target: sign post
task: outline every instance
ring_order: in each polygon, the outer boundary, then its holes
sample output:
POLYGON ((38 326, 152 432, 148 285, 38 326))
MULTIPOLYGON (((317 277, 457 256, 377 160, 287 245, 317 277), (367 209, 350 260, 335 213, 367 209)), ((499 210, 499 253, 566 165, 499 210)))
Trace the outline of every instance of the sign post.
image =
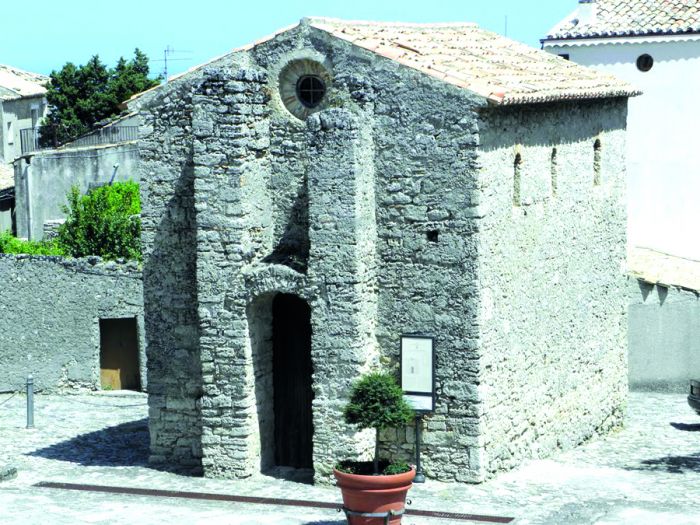
POLYGON ((420 462, 421 433, 423 415, 434 411, 435 399, 435 366, 434 337, 423 335, 406 334, 401 336, 400 360, 401 372, 401 385, 405 399, 416 412, 415 429, 416 473, 414 482, 423 483, 426 479, 420 462))

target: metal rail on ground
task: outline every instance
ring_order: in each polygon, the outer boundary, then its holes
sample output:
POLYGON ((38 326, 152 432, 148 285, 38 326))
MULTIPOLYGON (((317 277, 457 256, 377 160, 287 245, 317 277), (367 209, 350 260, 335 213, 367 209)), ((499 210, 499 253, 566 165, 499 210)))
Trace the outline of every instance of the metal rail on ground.
MULTIPOLYGON (((39 482, 32 486, 39 488, 59 489, 116 494, 175 498, 220 501, 255 504, 327 509, 342 510, 341 504, 336 503, 306 500, 298 500, 210 493, 191 492, 112 486, 65 483, 49 482, 39 482)), ((405 509, 405 515, 486 523, 511 523, 515 518, 508 517, 412 509, 405 509)))

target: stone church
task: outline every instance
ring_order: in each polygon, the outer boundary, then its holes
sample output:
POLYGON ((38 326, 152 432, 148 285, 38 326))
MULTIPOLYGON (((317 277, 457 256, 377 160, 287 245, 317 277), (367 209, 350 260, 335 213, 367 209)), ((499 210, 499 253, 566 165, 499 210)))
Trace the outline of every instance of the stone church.
MULTIPOLYGON (((351 384, 366 371, 398 368, 400 334, 421 333, 436 338, 436 410, 425 419, 423 457, 428 477, 477 483, 530 457, 541 457, 619 425, 626 397, 626 305, 622 267, 625 252, 624 151, 627 98, 637 93, 623 82, 467 24, 413 24, 358 22, 313 18, 216 59, 128 102, 141 116, 145 316, 150 406, 151 462, 189 467, 208 476, 244 477, 278 468, 312 470, 316 481, 326 481, 336 460, 371 453, 372 434, 356 431, 343 423, 342 412, 351 384)), ((412 428, 384 432, 382 447, 393 457, 413 457, 412 428)))

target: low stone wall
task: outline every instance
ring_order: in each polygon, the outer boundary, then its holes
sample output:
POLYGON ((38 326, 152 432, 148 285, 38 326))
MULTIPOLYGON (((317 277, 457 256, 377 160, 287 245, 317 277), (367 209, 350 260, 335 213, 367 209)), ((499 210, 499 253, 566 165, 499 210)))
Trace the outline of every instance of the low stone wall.
POLYGON ((629 382, 631 390, 687 392, 689 379, 700 379, 700 296, 698 292, 677 287, 651 284, 631 277, 629 283, 630 300, 628 341, 629 349, 629 382))
POLYGON ((28 374, 33 374, 37 390, 52 391, 100 388, 100 319, 135 318, 138 326, 139 360, 142 387, 146 386, 146 366, 144 350, 142 278, 140 269, 135 262, 122 263, 104 262, 98 257, 67 259, 59 257, 0 254, 0 391, 16 390, 21 388, 28 374))

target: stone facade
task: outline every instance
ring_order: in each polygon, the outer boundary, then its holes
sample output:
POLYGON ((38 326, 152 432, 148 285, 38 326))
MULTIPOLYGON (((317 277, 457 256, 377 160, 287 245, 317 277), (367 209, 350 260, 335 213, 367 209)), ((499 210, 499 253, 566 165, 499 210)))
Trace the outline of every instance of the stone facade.
MULTIPOLYGON (((427 333, 436 337, 437 411, 425 420, 423 455, 428 476, 440 479, 477 482, 528 457, 538 456, 582 441, 619 423, 626 382, 624 259, 623 152, 626 98, 494 108, 480 96, 303 25, 249 49, 235 53, 149 94, 138 102, 142 119, 141 168, 143 215, 145 320, 148 344, 151 462, 183 465, 212 476, 245 477, 275 465, 274 312, 276 296, 291 293, 310 306, 312 379, 313 463, 315 481, 327 481, 336 459, 371 454, 372 435, 347 428, 341 415, 351 384, 363 373, 378 367, 397 369, 401 333, 427 333), (279 94, 290 64, 313 62, 315 75, 322 67, 333 83, 322 103, 302 120, 279 94)), ((394 457, 413 457, 412 428, 383 433, 383 450, 394 457)))
POLYGON ((141 272, 136 263, 103 262, 97 257, 75 259, 47 256, 9 255, 1 254, 0 259, 0 335, 0 390, 20 390, 28 374, 34 375, 36 388, 45 391, 70 391, 100 388, 100 319, 135 318, 138 329, 142 389, 146 387, 146 367, 144 347, 143 301, 141 272))

